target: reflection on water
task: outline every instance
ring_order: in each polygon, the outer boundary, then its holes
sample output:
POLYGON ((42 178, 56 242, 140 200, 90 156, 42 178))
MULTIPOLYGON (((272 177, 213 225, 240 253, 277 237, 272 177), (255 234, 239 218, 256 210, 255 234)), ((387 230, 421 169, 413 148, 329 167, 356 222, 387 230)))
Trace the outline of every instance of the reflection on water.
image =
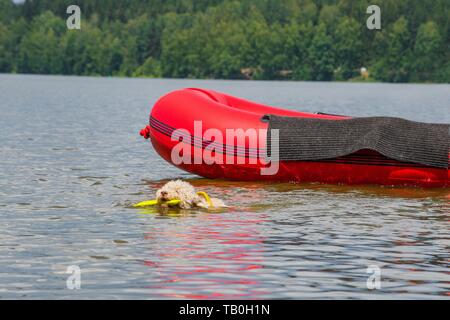
POLYGON ((264 238, 260 233, 260 226, 264 221, 264 217, 259 216, 236 219, 222 215, 200 214, 196 219, 196 224, 174 229, 150 227, 144 238, 154 244, 150 260, 145 260, 144 264, 151 269, 151 272, 155 275, 156 281, 147 287, 154 293, 166 298, 207 299, 218 298, 228 299, 247 298, 258 298, 268 293, 260 284, 259 280, 252 277, 251 270, 261 269, 263 245, 264 238), (234 225, 231 231, 229 225, 234 225), (192 287, 198 288, 193 292, 192 287))
POLYGON ((397 298, 448 298, 450 294, 450 240, 449 236, 450 190, 307 184, 244 183, 202 179, 180 171, 164 162, 137 133, 147 119, 149 106, 162 94, 175 88, 200 86, 223 91, 273 105, 299 105, 298 110, 365 115, 384 115, 401 116, 415 120, 450 122, 448 111, 449 86, 353 84, 154 80, 21 76, 0 75, 0 140, 0 298, 63 298, 198 299, 331 298, 386 299, 397 298), (166 182, 176 178, 186 179, 196 187, 224 200, 231 207, 219 212, 151 208, 144 210, 130 208, 130 204, 154 197, 155 191, 166 182), (66 290, 67 266, 78 265, 82 269, 81 290, 66 290), (381 268, 381 290, 367 290, 367 268, 370 264, 381 268))
MULTIPOLYGON (((240 203, 245 212, 234 211, 218 214, 170 209, 166 212, 156 209, 138 210, 138 214, 153 214, 152 218, 173 221, 165 228, 151 222, 144 238, 154 244, 151 251, 152 259, 144 261, 158 280, 148 287, 155 294, 167 298, 210 299, 220 298, 227 299, 246 298, 255 299, 271 297, 286 298, 320 298, 324 296, 336 298, 352 297, 359 298, 414 298, 432 295, 447 297, 450 293, 448 266, 449 243, 445 237, 448 233, 449 190, 428 190, 409 188, 383 188, 371 186, 358 187, 305 184, 273 184, 243 183, 191 178, 190 182, 198 188, 224 195, 229 202, 240 203), (366 288, 367 266, 375 264, 381 268, 383 280, 382 289, 375 293, 366 288), (379 206, 388 200, 394 204, 379 206), (269 199, 274 205, 263 204, 269 199)), ((150 189, 157 188, 166 181, 148 182, 150 189)))

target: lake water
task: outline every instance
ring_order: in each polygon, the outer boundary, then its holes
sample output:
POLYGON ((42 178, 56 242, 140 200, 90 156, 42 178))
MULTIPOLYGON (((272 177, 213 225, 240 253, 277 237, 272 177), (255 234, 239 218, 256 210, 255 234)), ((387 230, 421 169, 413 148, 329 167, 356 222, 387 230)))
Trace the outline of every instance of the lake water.
POLYGON ((450 191, 377 187, 371 186, 352 187, 311 184, 272 184, 228 182, 203 179, 183 172, 164 162, 137 132, 146 125, 151 105, 164 93, 183 87, 206 87, 272 105, 313 112, 317 111, 361 116, 384 115, 429 122, 450 123, 450 85, 412 85, 286 82, 166 80, 0 75, 0 299, 93 299, 98 298, 163 299, 186 298, 266 299, 340 298, 371 299, 450 298, 450 191), (222 213, 141 211, 129 208, 129 204, 152 198, 156 189, 167 181, 176 178, 186 179, 199 188, 224 199, 234 208, 222 213), (81 270, 81 290, 69 290, 66 285, 68 266, 78 266, 81 270), (368 273, 369 265, 380 269, 381 289, 367 289, 368 273))

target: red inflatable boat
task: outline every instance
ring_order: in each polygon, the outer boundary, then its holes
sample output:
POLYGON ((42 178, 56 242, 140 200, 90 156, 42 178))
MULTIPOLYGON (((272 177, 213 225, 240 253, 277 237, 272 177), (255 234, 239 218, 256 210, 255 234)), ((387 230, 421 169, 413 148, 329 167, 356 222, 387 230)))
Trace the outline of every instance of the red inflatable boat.
MULTIPOLYGON (((351 117, 323 114, 314 114, 281 109, 263 105, 210 90, 196 89, 183 89, 166 94, 155 104, 151 112, 149 124, 140 132, 146 139, 150 138, 155 149, 165 160, 184 170, 204 177, 247 181, 314 182, 337 184, 374 184, 395 186, 450 187, 450 172, 447 167, 437 167, 390 158, 376 151, 368 149, 357 150, 350 154, 333 158, 310 160, 280 160, 276 166, 265 158, 268 146, 267 139, 267 132, 269 125, 265 116, 270 115, 289 117, 341 121, 351 117)), ((450 155, 447 150, 447 160, 450 160, 450 155)))

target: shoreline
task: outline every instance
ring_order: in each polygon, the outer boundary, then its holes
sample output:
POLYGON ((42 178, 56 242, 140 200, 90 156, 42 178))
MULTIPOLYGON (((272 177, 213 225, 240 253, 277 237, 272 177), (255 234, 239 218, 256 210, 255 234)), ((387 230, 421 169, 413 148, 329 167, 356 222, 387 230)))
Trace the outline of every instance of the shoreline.
POLYGON ((221 81, 244 82, 259 82, 263 83, 266 82, 289 83, 315 83, 346 84, 379 84, 402 85, 450 85, 450 83, 438 82, 385 82, 374 80, 346 80, 338 81, 340 80, 326 81, 302 80, 294 80, 266 79, 262 80, 256 79, 244 79, 222 78, 181 78, 147 77, 138 77, 116 75, 112 76, 95 75, 51 74, 18 73, 0 73, 0 76, 34 76, 57 77, 87 78, 97 79, 95 78, 121 79, 135 79, 158 80, 165 80, 180 81, 184 80, 189 81, 221 81))

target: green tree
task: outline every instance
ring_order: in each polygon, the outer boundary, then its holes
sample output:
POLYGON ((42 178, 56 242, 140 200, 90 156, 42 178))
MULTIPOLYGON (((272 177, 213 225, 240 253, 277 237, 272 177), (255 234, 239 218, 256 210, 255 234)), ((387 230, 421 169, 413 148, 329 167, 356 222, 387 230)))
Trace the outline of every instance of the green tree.
POLYGON ((67 30, 65 23, 67 6, 74 3, 70 0, 26 0, 23 5, 13 5, 10 0, 0 0, 0 72, 10 72, 97 75, 152 76, 202 78, 233 78, 319 80, 343 80, 353 78, 361 66, 368 66, 372 76, 377 80, 395 82, 418 81, 431 81, 450 82, 450 13, 447 0, 434 0, 431 4, 420 0, 378 0, 377 4, 382 8, 382 31, 369 31, 365 28, 367 1, 341 0, 129 0, 80 0, 76 2, 82 9, 82 30, 67 30))
POLYGON ((411 36, 408 27, 408 21, 402 16, 392 25, 378 34, 375 40, 377 43, 377 53, 374 57, 375 61, 373 65, 373 71, 374 77, 378 80, 392 82, 406 82, 409 80, 411 67, 411 36))
POLYGON ((161 66, 159 62, 154 58, 152 57, 148 57, 150 58, 147 58, 143 65, 139 66, 133 74, 134 77, 145 77, 154 78, 161 77, 162 73, 161 72, 161 66))
POLYGON ((0 0, 0 23, 8 23, 12 21, 14 17, 15 13, 14 6, 11 0, 0 0))
POLYGON ((436 72, 435 78, 434 80, 438 82, 446 83, 450 83, 450 58, 448 55, 446 60, 443 60, 448 62, 439 67, 437 71, 436 72))
POLYGON ((343 17, 338 24, 334 34, 334 47, 333 51, 335 51, 337 70, 336 79, 346 80, 356 76, 360 67, 362 66, 362 58, 365 49, 361 34, 363 26, 352 18, 343 17))
POLYGON ((12 71, 13 69, 13 58, 12 53, 10 49, 11 33, 7 27, 1 23, 0 24, 0 73, 7 73, 12 71))
POLYGON ((313 80, 328 81, 333 79, 334 67, 335 59, 334 54, 332 50, 333 44, 332 38, 327 34, 326 30, 326 26, 322 23, 315 29, 315 33, 310 46, 309 51, 309 63, 311 67, 311 76, 313 80))
POLYGON ((265 40, 265 45, 262 49, 261 54, 261 59, 260 63, 261 71, 259 78, 264 79, 275 79, 280 77, 279 71, 289 69, 288 52, 285 51, 286 35, 284 32, 284 28, 278 24, 272 25, 272 27, 265 40))
POLYGON ((320 11, 319 18, 319 23, 323 23, 327 28, 327 31, 330 32, 335 28, 339 21, 341 14, 338 6, 336 5, 324 5, 320 11))
POLYGON ((129 20, 121 30, 121 40, 124 45, 123 47, 124 51, 124 64, 123 69, 129 71, 134 69, 138 66, 142 65, 149 56, 156 58, 159 57, 161 49, 160 45, 161 31, 162 33, 161 23, 161 19, 150 18, 146 13, 136 18, 129 20))
POLYGON ((21 40, 18 52, 18 71, 25 73, 59 74, 62 73, 62 52, 59 45, 59 36, 65 28, 65 22, 61 19, 57 17, 50 12, 46 12, 34 19, 31 25, 31 31, 26 34, 21 40))
POLYGON ((308 51, 310 46, 313 33, 313 28, 311 23, 305 24, 299 24, 293 21, 290 24, 285 26, 284 30, 285 36, 284 49, 287 55, 287 60, 288 58, 286 69, 291 71, 289 78, 295 80, 311 80, 311 75, 308 63, 308 51))
POLYGON ((208 71, 204 76, 216 78, 237 78, 241 77, 242 55, 242 48, 246 40, 244 32, 244 27, 239 18, 242 14, 240 10, 241 8, 239 2, 229 2, 218 7, 207 11, 201 24, 195 24, 193 35, 198 34, 202 34, 209 40, 204 42, 204 47, 201 51, 204 58, 204 69, 208 71), (211 28, 204 28, 207 24, 211 28), (203 28, 207 31, 202 32, 203 28))
POLYGON ((435 73, 441 65, 443 53, 441 49, 441 37, 436 23, 430 21, 421 25, 418 31, 413 51, 413 74, 412 79, 415 81, 429 81, 435 79, 435 73))
POLYGON ((311 0, 302 0, 300 1, 299 2, 299 11, 296 17, 296 21, 301 24, 314 23, 315 23, 317 18, 318 12, 319 11, 315 1, 311 0))
POLYGON ((241 22, 241 29, 245 36, 245 40, 240 48, 242 63, 241 67, 248 70, 257 77, 261 77, 262 70, 261 69, 261 62, 263 59, 264 49, 267 44, 266 40, 270 35, 270 28, 262 14, 256 6, 251 6, 249 10, 248 20, 241 22))

